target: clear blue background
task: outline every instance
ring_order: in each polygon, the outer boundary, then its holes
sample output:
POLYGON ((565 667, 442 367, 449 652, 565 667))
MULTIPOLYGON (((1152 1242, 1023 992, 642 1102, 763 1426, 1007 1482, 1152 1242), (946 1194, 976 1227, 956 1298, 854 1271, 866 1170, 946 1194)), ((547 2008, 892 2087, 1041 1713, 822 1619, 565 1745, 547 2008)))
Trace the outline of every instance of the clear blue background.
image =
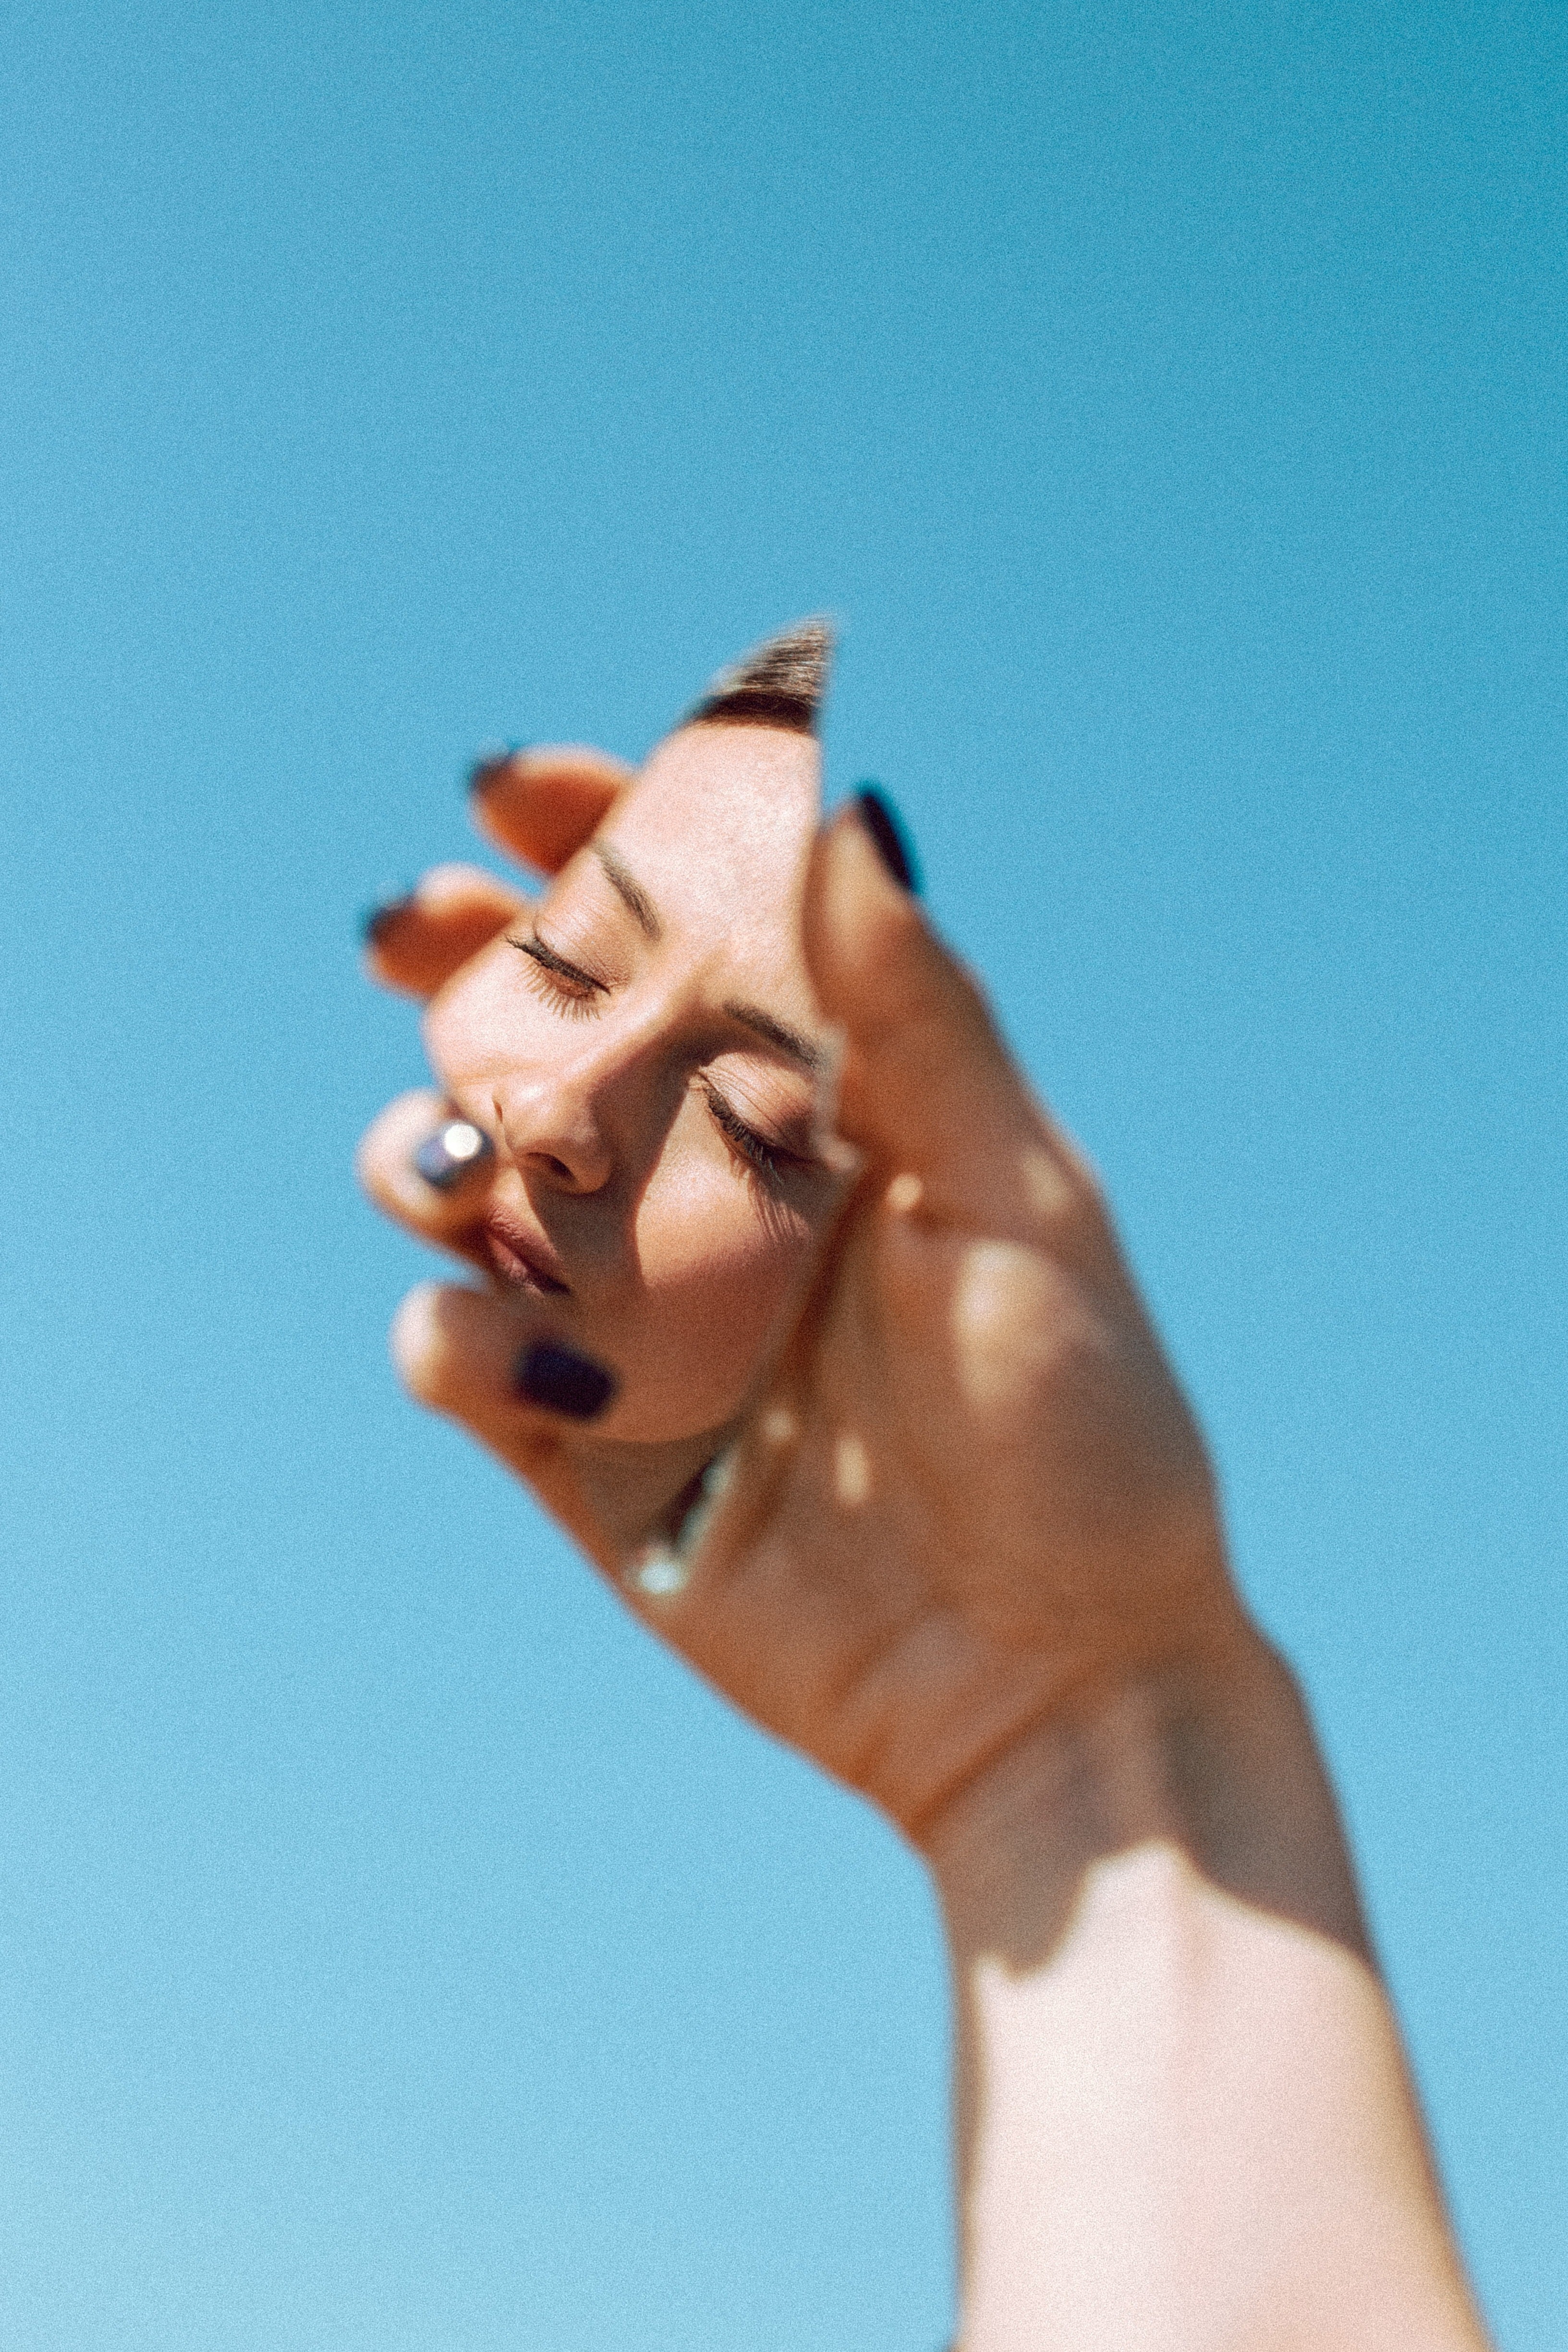
POLYGON ((985 971, 1036 1076, 1098 1158, 1227 1480, 1241 1571, 1313 1696, 1352 1824, 1466 2242, 1506 2352, 1548 2352, 1568 2305, 1568 1767, 1564 1690, 1565 16, 1557 5, 602 5, 26 1, 6 13, 0 104, 4 198, 4 1624, 0 1640, 0 2336, 16 2352, 935 2352, 949 2317, 944 2016, 938 1945, 919 1873, 876 1821, 742 1727, 618 1615, 496 1468, 397 1393, 382 1344, 419 1255, 359 1202, 349 1174, 359 1128, 421 1069, 413 1016, 356 974, 353 921, 379 887, 466 852, 459 777, 497 738, 592 737, 636 756, 721 658, 806 611, 827 607, 847 628, 826 743, 838 788, 874 773, 908 811, 948 930, 985 971))

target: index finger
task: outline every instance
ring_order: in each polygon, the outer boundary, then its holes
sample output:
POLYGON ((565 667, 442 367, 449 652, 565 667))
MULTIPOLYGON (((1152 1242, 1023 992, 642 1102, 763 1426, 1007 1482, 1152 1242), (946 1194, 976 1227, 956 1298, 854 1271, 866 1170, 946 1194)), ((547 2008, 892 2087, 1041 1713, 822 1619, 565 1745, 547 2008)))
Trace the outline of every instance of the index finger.
POLYGON ((837 1104, 840 1131, 896 1184, 889 1204, 920 1212, 962 1229, 1025 1241, 1073 1234, 1080 1244, 1101 1243, 1102 1213, 1092 1173, 1032 1094, 1005 1045, 977 983, 937 938, 855 808, 844 811, 817 841, 808 881, 804 928, 807 959, 821 1005, 845 1036, 837 1104))
POLYGON ((637 772, 629 764, 591 746, 525 746, 478 762, 470 777, 473 819, 478 829, 501 851, 547 875, 559 871, 592 836, 637 772))

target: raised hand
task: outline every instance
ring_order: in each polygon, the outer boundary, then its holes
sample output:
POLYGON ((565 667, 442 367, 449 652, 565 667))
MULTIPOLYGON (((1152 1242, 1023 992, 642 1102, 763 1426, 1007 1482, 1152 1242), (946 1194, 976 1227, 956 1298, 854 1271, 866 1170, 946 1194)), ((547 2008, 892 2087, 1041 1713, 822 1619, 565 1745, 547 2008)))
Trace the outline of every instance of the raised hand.
POLYGON ((798 1328, 726 1470, 723 1499, 696 1518, 682 1560, 657 1544, 628 1578, 643 1613, 750 1713, 876 1801, 919 1843, 931 1836, 952 1797, 1041 1725, 1131 1684, 1222 1666, 1250 1637, 1225 1565, 1215 1496, 1203 1444, 1131 1283, 1092 1174, 1032 1097, 999 1039, 979 992, 936 940, 857 814, 846 813, 819 845, 805 915, 808 961, 823 1013, 843 1034, 837 1126, 865 1160, 853 1199, 798 1328))
MULTIPOLYGON (((1085 2352, 1107 2343, 1485 2352, 1430 2165, 1392 2012, 1373 1964, 1331 1796, 1292 1678, 1249 1622, 1230 1578, 1205 1449, 1148 1322, 1092 1175, 1023 1083, 974 985, 931 933, 904 886, 889 823, 876 803, 844 814, 817 843, 802 903, 805 1007, 782 963, 773 975, 809 1066, 837 1065, 837 1143, 798 1116, 753 1204, 764 1251, 712 1192, 699 1225, 731 1259, 770 1311, 789 1298, 827 1240, 785 1343, 742 1411, 733 1375, 754 1359, 765 1316, 730 1360, 731 1413, 696 1411, 689 1434, 641 1444, 613 1433, 622 1391, 573 1430, 571 1403, 518 1397, 518 1339, 542 1307, 469 1290, 416 1293, 395 1342, 406 1379, 529 1479, 651 1626, 748 1713, 880 1806, 931 1861, 946 1922, 959 2014, 957 2074, 964 2352, 1085 2352)), ((603 1036, 557 1055, 572 1084, 532 1125, 474 1042, 476 970, 509 1022, 508 968, 493 940, 436 1001, 430 1044, 456 1105, 478 1126, 483 1075, 502 1144, 573 1247, 581 1213, 633 1233, 650 1161, 623 1169, 641 1066, 725 1074, 712 967, 658 957, 624 979, 603 968, 603 1036)), ((407 1172, 441 1097, 394 1108, 373 1132, 372 1190, 426 1236, 473 1251, 458 1197, 488 1181, 479 1170, 416 1202, 407 1172)), ((815 773, 766 729, 752 741, 685 742, 686 784, 712 786, 749 755, 760 805, 804 808, 815 773)), ((437 878, 400 984, 413 985, 500 912, 477 886, 437 878)), ((600 854, 648 846, 619 801, 606 802, 600 854)), ((701 1385, 701 1360, 632 1401, 644 1416, 701 1385)), ((573 1257, 583 1309, 594 1307, 592 1272, 573 1257)), ((631 1393, 640 1346, 613 1368, 631 1393)), ((551 924, 583 914, 569 888, 551 924)))

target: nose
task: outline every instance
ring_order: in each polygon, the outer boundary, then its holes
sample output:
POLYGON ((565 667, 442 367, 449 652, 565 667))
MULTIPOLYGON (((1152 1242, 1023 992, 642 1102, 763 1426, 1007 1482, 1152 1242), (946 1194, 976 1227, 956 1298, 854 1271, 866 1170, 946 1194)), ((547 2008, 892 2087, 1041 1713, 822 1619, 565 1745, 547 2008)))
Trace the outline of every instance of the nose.
POLYGON ((585 1043, 542 1066, 508 1072, 494 1082, 491 1098, 505 1147, 521 1173, 562 1194, 578 1196, 596 1195, 610 1187, 624 1159, 634 1155, 639 1111, 652 1108, 640 1101, 651 1084, 647 1039, 637 1027, 585 1043))
POLYGON ((575 1195, 598 1193, 610 1183, 616 1157, 605 1129, 597 1090, 574 1080, 573 1073, 552 1072, 510 1076, 494 1089, 493 1105, 507 1150, 521 1171, 559 1192, 575 1195))

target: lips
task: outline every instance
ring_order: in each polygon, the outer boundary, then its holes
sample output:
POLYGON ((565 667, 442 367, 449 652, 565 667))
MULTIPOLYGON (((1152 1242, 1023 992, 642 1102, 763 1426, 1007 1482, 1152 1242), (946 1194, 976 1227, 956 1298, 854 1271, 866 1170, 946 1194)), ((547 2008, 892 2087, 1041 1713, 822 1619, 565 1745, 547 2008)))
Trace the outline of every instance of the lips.
POLYGON ((522 1221, 501 1207, 491 1205, 478 1227, 476 1238, 501 1281, 541 1296, 570 1295, 570 1286, 562 1276, 559 1260, 548 1244, 522 1221))

